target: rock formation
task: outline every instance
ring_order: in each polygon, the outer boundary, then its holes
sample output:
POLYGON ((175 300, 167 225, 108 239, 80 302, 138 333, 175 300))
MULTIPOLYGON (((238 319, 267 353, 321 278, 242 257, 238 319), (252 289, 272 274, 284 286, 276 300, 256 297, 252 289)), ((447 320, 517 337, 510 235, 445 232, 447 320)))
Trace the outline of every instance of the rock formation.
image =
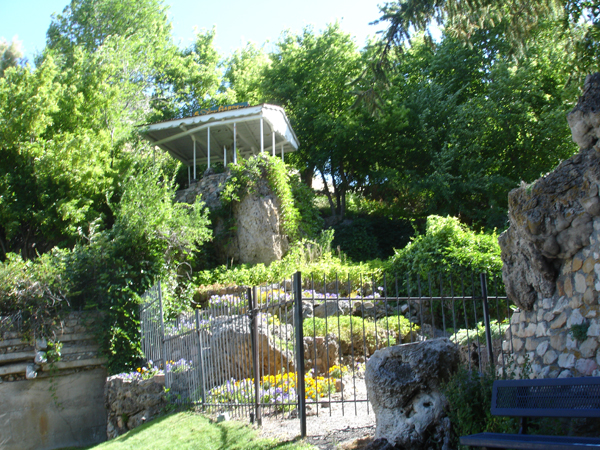
MULTIPOLYGON (((207 375, 207 389, 217 386, 232 378, 239 380, 252 377, 251 325, 249 317, 244 315, 224 316, 214 319, 211 323, 210 335, 207 340, 209 351, 203 356, 206 358, 205 367, 211 367, 210 371, 207 375), (220 364, 211 364, 210 361, 220 360, 220 364)), ((266 375, 275 375, 282 372, 295 371, 295 361, 293 355, 285 349, 281 342, 277 343, 273 331, 273 327, 269 325, 266 318, 258 322, 258 327, 259 368, 261 376, 266 375)))
POLYGON ((270 189, 266 180, 260 180, 256 193, 248 195, 233 206, 233 212, 235 219, 235 230, 232 240, 226 247, 227 256, 238 262, 252 264, 261 263, 268 264, 273 261, 280 260, 288 250, 288 240, 282 229, 282 221, 280 201, 270 189))
POLYGON ((593 227, 592 218, 600 216, 600 200, 598 196, 598 185, 600 181, 600 154, 597 142, 600 132, 600 102, 600 73, 587 78, 583 94, 575 108, 567 117, 573 133, 573 140, 581 146, 581 152, 563 162, 552 172, 529 186, 523 186, 509 193, 509 214, 510 228, 499 237, 504 265, 503 274, 508 296, 522 309, 530 311, 538 297, 549 298, 555 293, 556 281, 560 268, 580 250, 589 245, 593 227))
POLYGON ((600 200, 598 196, 600 177, 600 74, 587 76, 582 97, 567 118, 572 132, 573 139, 580 147, 579 153, 561 163, 555 170, 532 184, 511 191, 509 195, 509 212, 510 228, 499 237, 504 265, 503 275, 508 295, 520 309, 512 315, 499 363, 506 363, 509 370, 515 375, 542 378, 599 375, 600 355, 600 306, 597 301, 600 290, 600 200))
POLYGON ((440 383, 447 380, 458 367, 459 355, 457 347, 445 338, 384 348, 375 352, 366 365, 365 379, 369 398, 376 416, 376 439, 384 439, 398 448, 408 448, 412 450, 427 449, 434 442, 440 443, 442 448, 449 448, 449 421, 444 412, 446 401, 439 389, 440 383))
MULTIPOLYGON (((269 187, 267 181, 263 179, 258 184, 256 193, 248 195, 233 206, 233 222, 226 225, 224 220, 217 218, 215 225, 215 235, 224 234, 230 232, 225 228, 229 228, 234 231, 221 245, 217 245, 217 251, 224 263, 232 259, 236 262, 253 264, 260 263, 268 264, 276 260, 280 260, 288 250, 288 240, 282 229, 281 205, 279 200, 269 187)), ((220 197, 230 176, 229 172, 217 174, 207 171, 202 179, 185 190, 177 192, 176 201, 193 204, 198 197, 213 211, 217 211, 222 207, 220 197)))

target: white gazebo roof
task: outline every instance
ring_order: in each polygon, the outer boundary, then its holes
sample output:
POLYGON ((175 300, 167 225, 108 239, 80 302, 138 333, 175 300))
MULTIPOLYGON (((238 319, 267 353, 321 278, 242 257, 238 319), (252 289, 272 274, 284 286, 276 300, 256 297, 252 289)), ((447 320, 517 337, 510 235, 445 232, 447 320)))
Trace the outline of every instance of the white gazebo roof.
POLYGON ((275 105, 263 104, 256 106, 238 107, 226 111, 227 107, 222 107, 223 111, 219 111, 191 117, 166 121, 139 127, 141 134, 153 144, 168 152, 174 157, 189 167, 194 167, 198 164, 206 164, 210 167, 211 163, 222 162, 226 165, 231 162, 237 162, 238 157, 247 158, 264 150, 275 156, 296 151, 299 145, 295 134, 283 109, 275 105))

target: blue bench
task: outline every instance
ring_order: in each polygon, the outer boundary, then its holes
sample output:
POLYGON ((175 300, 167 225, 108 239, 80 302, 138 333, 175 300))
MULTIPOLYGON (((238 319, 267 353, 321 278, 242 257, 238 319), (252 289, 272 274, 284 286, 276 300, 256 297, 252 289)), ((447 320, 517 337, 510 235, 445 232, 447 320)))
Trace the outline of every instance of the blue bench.
POLYGON ((572 418, 600 418, 600 377, 571 378, 531 380, 499 380, 494 382, 493 387, 491 414, 498 416, 521 417, 521 427, 519 434, 481 433, 460 437, 460 443, 465 446, 504 449, 528 449, 551 450, 582 449, 600 449, 600 437, 543 436, 527 434, 527 418, 537 417, 572 418))

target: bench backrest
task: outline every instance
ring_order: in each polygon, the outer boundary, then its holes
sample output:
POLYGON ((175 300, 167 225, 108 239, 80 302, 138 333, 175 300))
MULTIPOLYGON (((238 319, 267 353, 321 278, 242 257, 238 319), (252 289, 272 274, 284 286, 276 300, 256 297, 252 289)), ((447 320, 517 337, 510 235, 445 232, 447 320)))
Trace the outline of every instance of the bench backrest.
POLYGON ((532 417, 600 417, 600 377, 581 377, 579 378, 545 379, 527 380, 499 380, 494 382, 493 388, 491 414, 501 416, 532 417))

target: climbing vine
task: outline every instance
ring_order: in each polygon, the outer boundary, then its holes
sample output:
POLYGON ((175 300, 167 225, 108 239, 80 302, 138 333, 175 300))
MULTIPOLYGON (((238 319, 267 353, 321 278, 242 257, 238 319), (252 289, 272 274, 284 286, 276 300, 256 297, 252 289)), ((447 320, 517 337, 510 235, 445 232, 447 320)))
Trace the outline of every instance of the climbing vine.
POLYGON ((229 166, 231 175, 221 195, 221 201, 224 208, 228 208, 235 202, 239 202, 247 195, 260 193, 261 181, 266 180, 271 191, 278 197, 281 206, 283 231, 292 241, 301 237, 305 228, 301 226, 304 218, 297 204, 299 203, 294 197, 292 186, 293 175, 290 174, 284 162, 277 158, 264 153, 242 161, 237 164, 229 166))

